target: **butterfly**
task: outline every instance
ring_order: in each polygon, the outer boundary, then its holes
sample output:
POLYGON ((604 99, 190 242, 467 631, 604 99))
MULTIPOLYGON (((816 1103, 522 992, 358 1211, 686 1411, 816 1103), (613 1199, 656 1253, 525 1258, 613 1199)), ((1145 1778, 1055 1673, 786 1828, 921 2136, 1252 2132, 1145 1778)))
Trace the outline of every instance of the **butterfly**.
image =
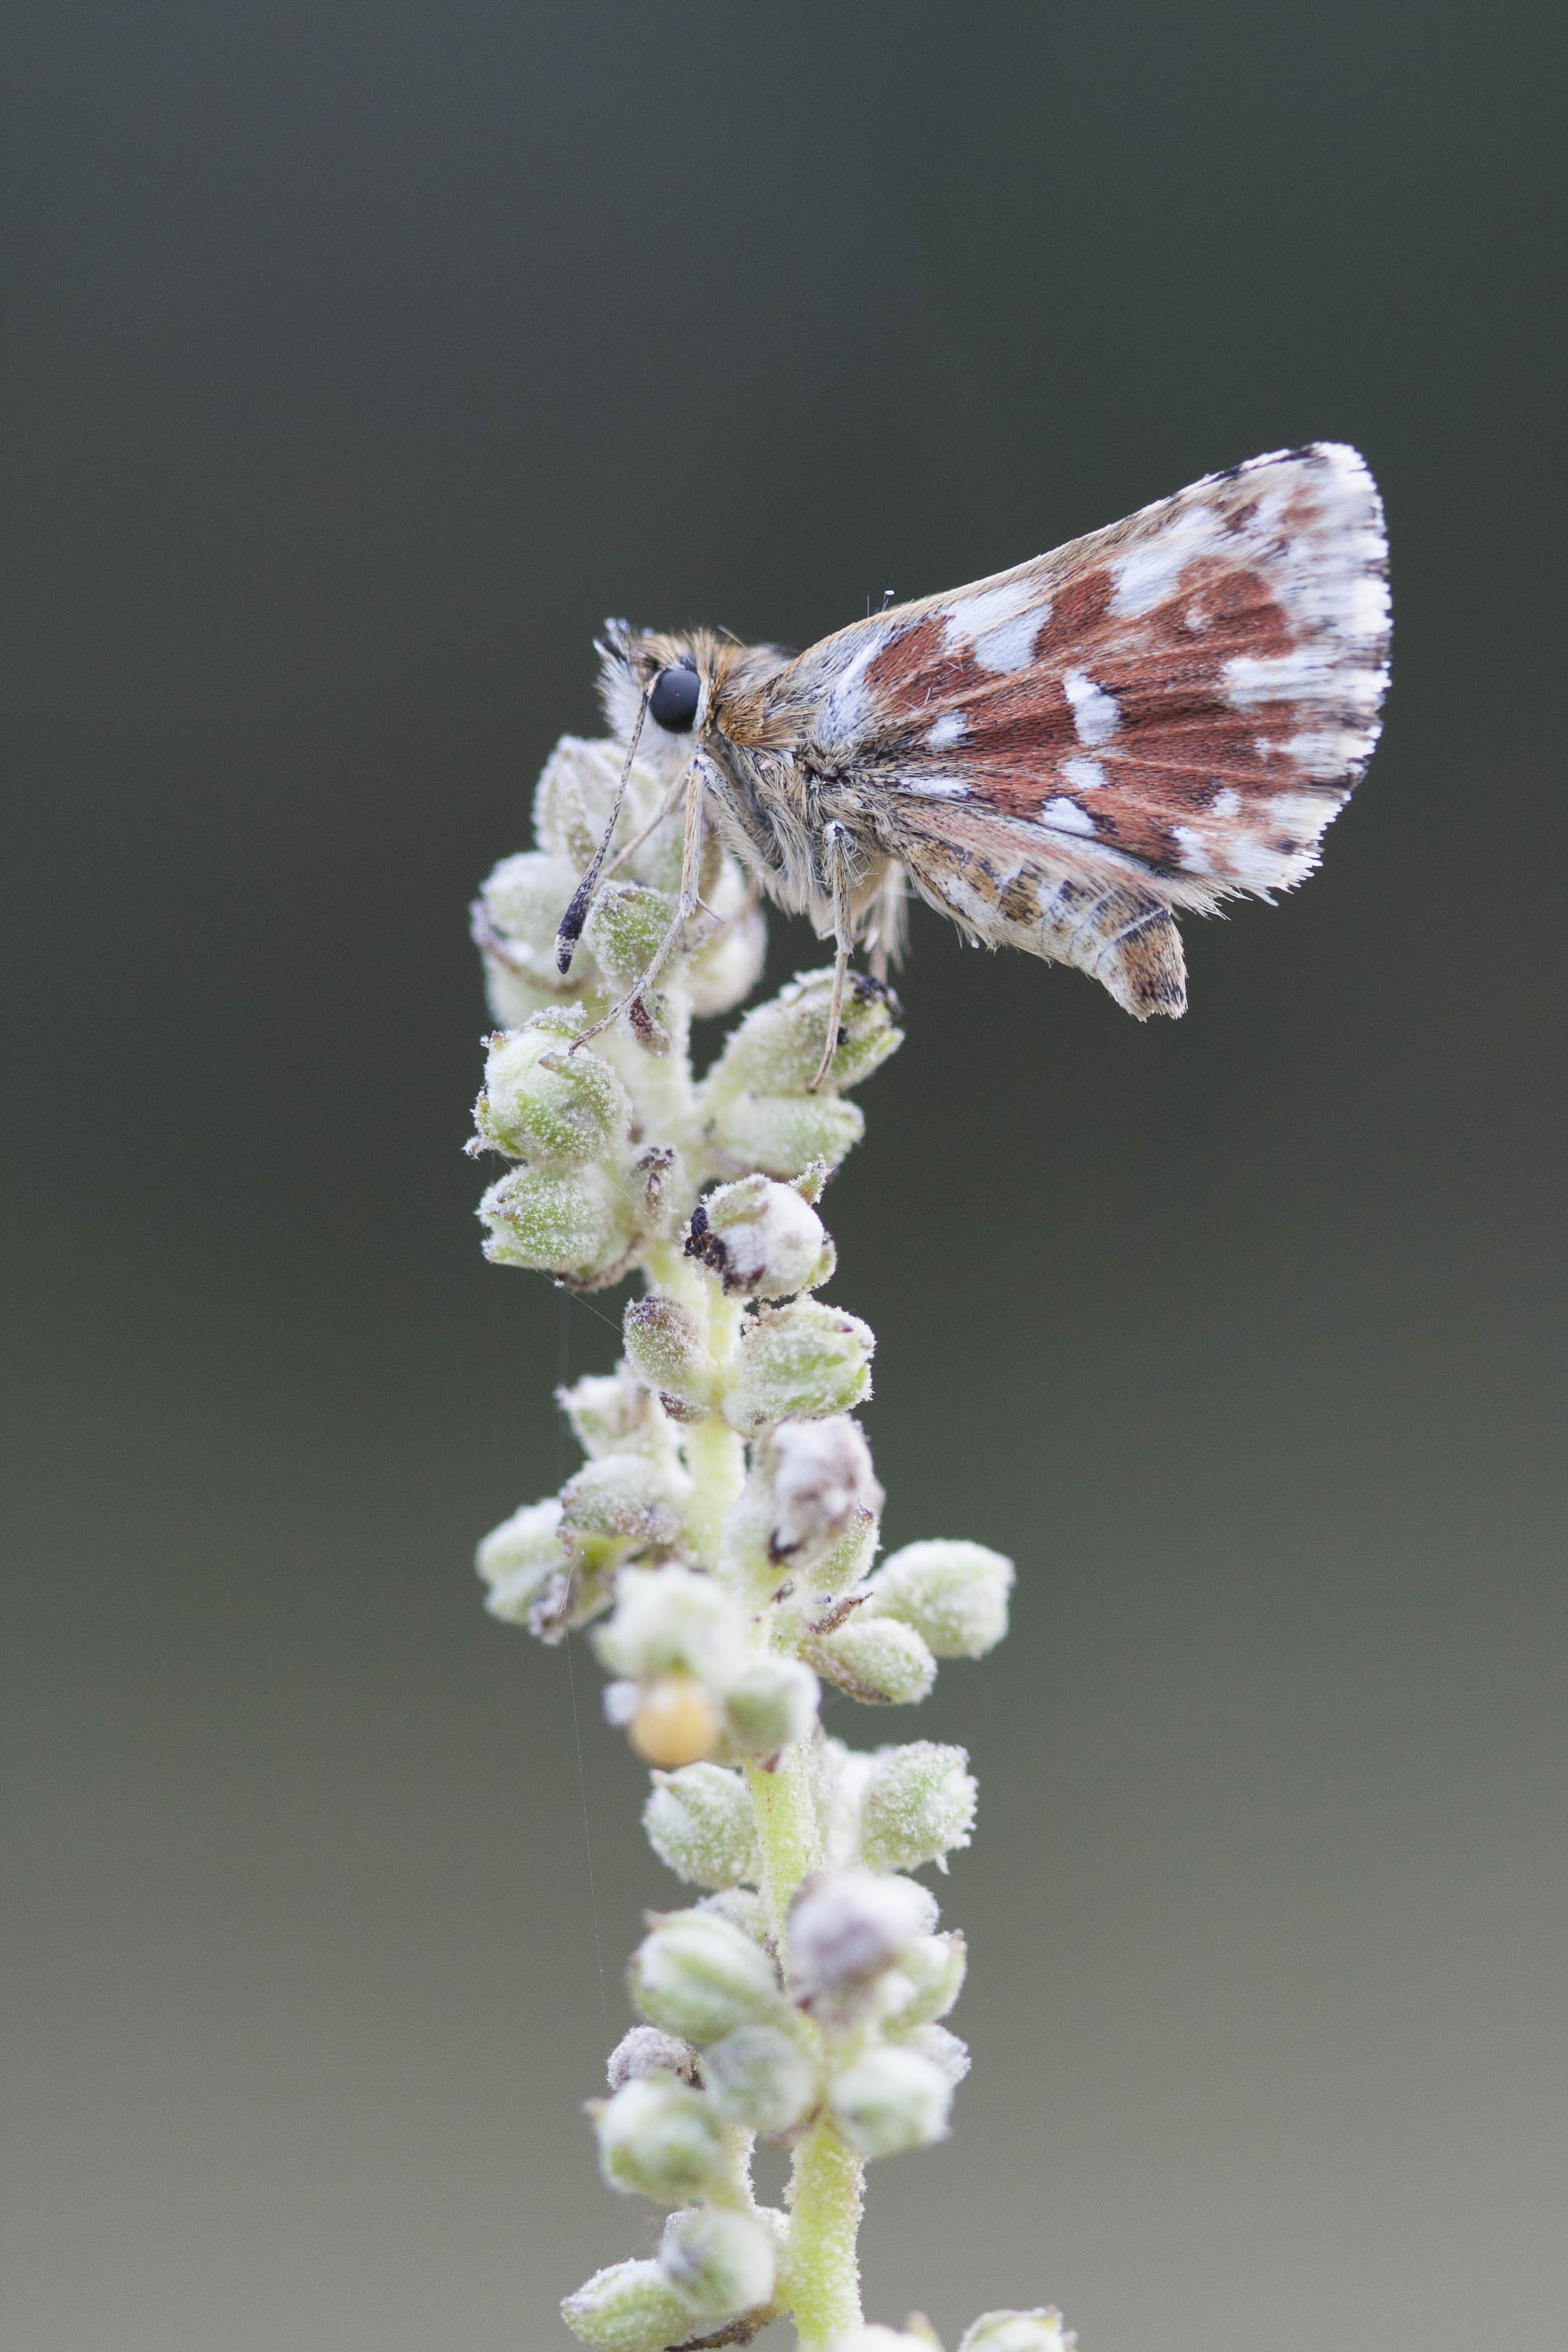
MULTIPOLYGON (((898 948, 906 883, 976 942, 1009 946, 1087 971, 1137 1019, 1186 1011, 1186 969, 1176 914, 1211 912, 1228 897, 1291 888, 1317 865, 1322 834, 1361 776, 1377 738, 1388 673, 1390 614, 1382 501, 1364 459, 1349 446, 1323 443, 1263 456, 1203 479, 1125 520, 968 586, 870 614, 797 655, 702 629, 673 635, 605 625, 601 691, 612 730, 628 748, 622 791, 638 749, 666 788, 661 815, 685 807, 685 866, 674 926, 628 1004, 656 974, 695 909, 703 827, 709 821, 766 895, 836 940, 835 982, 823 1069, 831 1056, 850 956, 863 941, 879 977, 898 948)), ((561 924, 557 958, 565 971, 602 868, 615 817, 561 924)))

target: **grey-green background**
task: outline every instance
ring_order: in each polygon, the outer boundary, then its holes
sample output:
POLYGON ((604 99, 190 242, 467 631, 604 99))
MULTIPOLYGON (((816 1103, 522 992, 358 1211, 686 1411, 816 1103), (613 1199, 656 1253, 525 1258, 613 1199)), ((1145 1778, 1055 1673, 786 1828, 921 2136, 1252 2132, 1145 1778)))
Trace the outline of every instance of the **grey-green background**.
MULTIPOLYGON (((961 1738, 982 1775, 981 1836, 944 1892, 976 1955, 960 2022, 977 2053, 949 2145, 876 2172, 864 2251, 873 2313, 926 2307, 948 2339, 985 2304, 1059 2300, 1092 2352, 1560 2352, 1566 2315, 1563 1423, 1563 12, 1554 5, 570 5, 52 1, 12 18, 10 89, 11 1219, 16 1280, 11 1328, 5 2326, 17 2352, 423 2352, 566 2345, 553 2305, 591 2267, 648 2243, 651 2220, 601 2188, 577 2103, 594 2091, 641 1906, 674 1895, 635 1832, 639 1775, 597 1717, 598 1669, 567 1659, 483 1618, 468 1560, 477 1534, 556 1480, 557 1296, 480 1262, 465 1137, 483 1019, 465 902, 490 862, 525 842, 530 782, 558 732, 594 726, 590 636, 606 612, 810 640, 890 586, 925 593, 1009 563, 1249 453, 1318 436, 1357 441, 1385 486, 1395 550, 1396 682, 1384 749, 1302 893, 1190 932, 1192 1014, 1141 1031, 1077 975, 967 952, 927 918, 904 982, 910 1042, 865 1093, 871 1133, 829 1195, 845 1302, 881 1335, 873 1435, 893 1539, 967 1532, 1019 1557, 1015 1633, 988 1665, 951 1667, 924 1713, 832 1720, 858 1738, 961 1738)), ((574 1370, 608 1364, 614 1334, 579 1306, 566 1333, 574 1370)), ((778 928, 777 971, 818 955, 778 928)))

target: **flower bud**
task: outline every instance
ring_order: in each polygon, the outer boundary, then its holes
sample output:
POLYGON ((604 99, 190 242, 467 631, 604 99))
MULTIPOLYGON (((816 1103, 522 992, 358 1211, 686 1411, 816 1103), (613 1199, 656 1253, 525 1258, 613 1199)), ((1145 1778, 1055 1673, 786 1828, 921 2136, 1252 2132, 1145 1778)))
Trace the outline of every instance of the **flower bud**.
POLYGON ((883 1499, 862 1433, 848 1414, 813 1421, 786 1420, 754 1441, 751 1471, 745 1489, 731 1511, 726 1532, 729 1546, 759 1570, 811 1571, 831 1554, 854 1525, 873 1525, 883 1499))
POLYGON ((655 1854, 682 1879, 715 1890, 759 1878, 761 1868, 755 1812, 742 1775, 710 1762, 695 1762, 674 1772, 654 1772, 654 1787, 643 1808, 643 1825, 655 1854))
POLYGON ((771 1926, 767 1906, 758 1890, 736 1885, 705 1896, 695 1907, 698 1912, 717 1916, 735 1926, 761 1948, 772 1949, 771 1926))
POLYGON ((658 1921, 632 1956, 628 1980, 633 2004, 649 2021, 703 2047, 745 2024, 775 2021, 782 2005, 776 1970, 768 1956, 743 1931, 715 1913, 695 1910, 666 1916, 658 1921))
POLYGON ((489 965, 504 973, 510 973, 555 998, 576 992, 577 973, 567 982, 559 972, 554 958, 557 929, 576 886, 581 866, 576 860, 538 852, 525 852, 501 860, 484 884, 475 911, 474 932, 489 965))
MULTIPOLYGON (((542 771, 536 789, 533 809, 535 834, 542 847, 570 865, 575 876, 581 874, 598 847, 611 811, 624 760, 623 747, 607 739, 587 740, 566 734, 559 740, 542 771)), ((629 781, 627 803, 617 824, 613 845, 619 849, 653 812, 662 791, 650 770, 640 761, 634 762, 629 781)))
POLYGON ((700 2192, 726 2164, 726 2147, 722 2130, 707 2101, 698 2092, 664 2074, 657 2074, 628 2080, 608 2100, 591 2105, 602 2175, 611 2187, 674 2206, 700 2192))
POLYGON ((966 1541, 930 1540, 913 1543, 886 1558, 873 1578, 867 1615, 899 1621, 916 1631, 937 1658, 980 1658, 1007 1633, 1009 1596, 1015 1578, 1012 1561, 985 1547, 966 1541))
POLYGON ((767 2136, 787 2132, 801 2120, 816 2100, 816 2077, 810 2059, 790 2033, 772 2025, 742 2026, 710 2046, 703 2054, 703 2074, 712 2105, 723 2117, 767 2136))
POLYGON ((1076 2331, 1065 2328, 1060 2310, 1048 2307, 1027 2312, 1003 2310, 986 2314, 973 2323, 961 2340, 957 2352, 1070 2352, 1078 2341, 1076 2331))
POLYGON ((684 1475, 636 1455, 617 1455, 589 1462, 570 1479, 560 1491, 562 1539, 570 1551, 584 1553, 597 1560, 644 1554, 667 1555, 680 1541, 686 1482, 684 1475))
MULTIPOLYGON (((813 1087, 825 1044, 833 976, 830 968, 797 976, 773 1001, 752 1010, 733 1034, 707 1084, 714 1098, 740 1087, 772 1096, 803 1095, 813 1087)), ((862 1081, 903 1042, 894 1024, 895 1002, 884 986, 852 973, 841 1006, 840 1037, 820 1091, 831 1094, 862 1081)))
POLYGON ((575 2335, 594 2352, 661 2352, 690 2332, 690 2309, 669 2284, 656 2261, 626 2261, 601 2270, 560 2304, 562 2317, 575 2335))
POLYGON ((831 1278, 836 1260, 832 1245, 816 1213, 792 1186, 756 1174, 715 1191, 693 1210, 685 1251, 716 1274, 727 1297, 779 1298, 818 1286, 831 1278))
POLYGON ((883 1749, 877 1754, 862 1801, 862 1853, 872 1869, 911 1870, 969 1844, 977 1792, 975 1781, 966 1769, 968 1756, 962 1748, 922 1741, 883 1749))
POLYGON ((864 1117, 858 1106, 826 1093, 787 1097, 771 1097, 745 1092, 722 1096, 711 1110, 706 1126, 716 1152, 736 1168, 757 1170, 779 1180, 789 1181, 815 1161, 835 1169, 864 1132, 864 1117))
POLYGON ((968 2048, 962 2039, 939 2023, 926 2022, 898 2037, 899 2046, 914 2051, 935 2065, 952 2087, 956 2087, 969 2073, 972 2062, 968 2048))
POLYGON ((850 2147, 867 2158, 886 2156, 936 2141, 946 2134, 953 2088, 943 2071, 916 2051, 895 2045, 876 2045, 867 2051, 831 2084, 828 2105, 840 2134, 850 2147))
POLYGON ((884 2031, 897 2034, 946 2015, 956 2001, 967 1973, 967 1944, 961 1931, 919 1936, 900 1953, 895 1974, 885 1981, 891 1997, 883 2012, 884 2031))
POLYGON ((663 1293, 631 1301, 624 1313, 623 1325, 628 1359, 638 1374, 658 1393, 665 1410, 688 1420, 707 1409, 712 1398, 716 1370, 695 1317, 683 1304, 663 1293))
POLYGON ((607 1715, 623 1726, 633 1751, 647 1764, 668 1769, 693 1766, 711 1756, 719 1743, 722 1723, 718 1704, 707 1685, 686 1673, 664 1675, 641 1685, 628 1681, 611 1684, 605 1695, 607 1715), (618 1702, 612 1711, 612 1694, 618 1702))
POLYGON ((899 1962, 903 1950, 934 1926, 936 1906, 928 1892, 905 1877, 853 1870, 831 1874, 816 1874, 804 1880, 790 1907, 788 1923, 788 1991, 796 2003, 829 2025, 841 2026, 864 2012, 877 1979, 899 1962))
POLYGON ((570 1051, 581 1016, 547 1011, 520 1028, 497 1034, 489 1040, 485 1087, 475 1107, 476 1128, 482 1141, 511 1156, 559 1171, 576 1168, 612 1150, 627 1138, 632 1117, 632 1100, 615 1070, 591 1050, 570 1051))
MULTIPOLYGON (((724 873, 726 883, 732 875, 735 882, 707 900, 725 919, 720 929, 698 947, 687 966, 686 978, 694 1014, 708 1018, 727 1012, 748 995, 760 978, 766 955, 767 932, 762 912, 755 898, 747 898, 745 883, 733 861, 727 859, 724 873), (727 903, 737 884, 738 888, 733 914, 727 903)), ((672 887, 678 887, 678 874, 672 877, 672 887)))
POLYGON ((764 1658, 752 1665, 725 1695, 724 1724, 731 1747, 745 1757, 766 1758, 808 1736, 819 1714, 820 1688, 816 1675, 800 1660, 779 1656, 764 1658))
POLYGON ((931 1690, 937 1665, 924 1640, 912 1628, 894 1619, 875 1619, 857 1614, 831 1633, 810 1640, 808 1655, 821 1676, 863 1702, 873 1704, 909 1704, 920 1700, 931 1690))
POLYGON ((651 1388, 623 1360, 612 1375, 583 1377, 572 1388, 557 1390, 557 1401, 567 1416, 579 1444, 591 1459, 621 1454, 641 1454, 669 1470, 679 1466, 675 1430, 651 1388))
POLYGON ((491 1185, 483 1195, 476 1213, 488 1230, 482 1247, 490 1262, 561 1275, 586 1287, 603 1286, 627 1270, 636 1229, 626 1194, 597 1166, 591 1164, 568 1172, 517 1167, 491 1185))
POLYGON ((599 887, 581 934, 596 961, 618 991, 632 987, 653 963, 669 931, 675 913, 675 903, 664 892, 615 880, 599 887))
POLYGON ((875 1347, 874 1334, 858 1318, 812 1299, 799 1298, 786 1307, 762 1310, 744 1335, 724 1408, 731 1425, 747 1434, 792 1416, 813 1418, 843 1412, 871 1394, 869 1364, 875 1347))
POLYGON ((660 2074, 672 2075, 695 2088, 700 2078, 696 2053, 689 2043, 647 2024, 630 2028, 610 2055, 606 2067, 610 2090, 618 2091, 625 2083, 660 2074))
POLYGON ((561 1509, 559 1498, 551 1498, 519 1509, 488 1534, 477 1547, 476 1569, 489 1587, 485 1604, 489 1613, 510 1622, 527 1623, 531 1607, 555 1577, 564 1575, 568 1561, 559 1536, 561 1509))
POLYGON ((709 2206, 700 2206, 671 2216, 663 2232, 658 2261, 664 2279, 694 2314, 718 2320, 766 2304, 773 2294, 776 2263, 773 2242, 764 2224, 747 2214, 709 2206))
POLYGON ((739 1604, 716 1579, 699 1571, 674 1566, 664 1569, 625 1569, 617 1579, 615 1612, 593 1635, 596 1653, 609 1672, 643 1681, 662 1674, 685 1672, 720 1690, 736 1681, 747 1663, 747 1624, 739 1604))

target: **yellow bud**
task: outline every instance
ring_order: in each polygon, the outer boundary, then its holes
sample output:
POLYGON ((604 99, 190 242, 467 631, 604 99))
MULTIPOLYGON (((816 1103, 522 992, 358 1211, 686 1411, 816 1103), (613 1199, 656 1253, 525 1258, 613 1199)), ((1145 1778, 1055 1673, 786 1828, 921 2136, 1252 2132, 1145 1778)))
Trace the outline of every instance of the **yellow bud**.
POLYGON ((669 1770, 709 1757, 719 1738, 720 1718, 717 1704, 704 1685, 686 1674, 671 1674, 660 1677, 647 1685, 627 1727, 629 1741, 635 1753, 648 1764, 669 1770))

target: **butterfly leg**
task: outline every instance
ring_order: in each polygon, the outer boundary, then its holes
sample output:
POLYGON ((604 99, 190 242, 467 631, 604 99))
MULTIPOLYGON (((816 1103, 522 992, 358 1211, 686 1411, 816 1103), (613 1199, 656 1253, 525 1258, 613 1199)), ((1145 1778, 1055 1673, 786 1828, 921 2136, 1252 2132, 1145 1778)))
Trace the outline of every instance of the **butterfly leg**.
POLYGON ((885 985, 890 966, 902 961, 906 927, 906 889, 904 867, 895 861, 889 862, 873 902, 871 921, 867 935, 871 977, 885 985))
POLYGON ((699 905, 698 884, 704 828, 703 809, 704 781, 699 758, 694 758, 685 772, 685 812, 681 882, 675 914, 653 958, 631 989, 598 1021, 576 1036, 568 1053, 573 1053, 610 1026, 633 1005, 652 985, 669 959, 687 922, 699 905))
POLYGON ((836 822, 830 822, 822 831, 823 859, 829 870, 834 912, 835 959, 823 1055, 809 1090, 820 1089, 831 1064, 841 1031, 842 1001, 853 941, 853 925, 851 904, 848 828, 836 822))

